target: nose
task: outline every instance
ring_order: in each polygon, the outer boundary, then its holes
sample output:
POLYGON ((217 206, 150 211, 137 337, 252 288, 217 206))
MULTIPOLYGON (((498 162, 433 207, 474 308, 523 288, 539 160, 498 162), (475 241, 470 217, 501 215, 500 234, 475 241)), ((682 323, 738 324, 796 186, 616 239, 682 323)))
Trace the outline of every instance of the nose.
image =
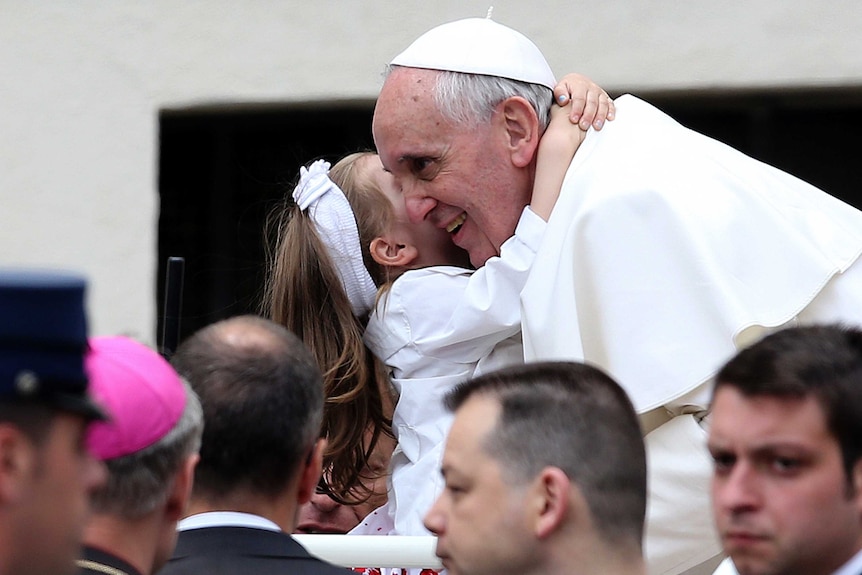
POLYGON ((330 513, 339 507, 340 504, 326 494, 315 493, 310 500, 311 504, 322 513, 330 513))
POLYGON ((423 520, 423 523, 426 528, 436 536, 442 535, 445 531, 446 523, 441 502, 443 495, 440 495, 426 514, 423 520))
POLYGON ((411 223, 416 224, 421 223, 436 206, 438 202, 432 198, 427 196, 405 195, 405 200, 406 210, 411 223))
POLYGON ((399 187, 404 198, 408 217, 413 224, 417 224, 421 222, 426 218, 428 214, 437 204, 436 200, 426 195, 421 191, 421 187, 415 181, 408 178, 399 178, 395 180, 399 187))
POLYGON ((717 511, 722 510, 733 513, 737 513, 756 509, 759 505, 761 500, 757 474, 755 470, 743 463, 737 463, 725 476, 716 476, 713 481, 713 498, 717 511))

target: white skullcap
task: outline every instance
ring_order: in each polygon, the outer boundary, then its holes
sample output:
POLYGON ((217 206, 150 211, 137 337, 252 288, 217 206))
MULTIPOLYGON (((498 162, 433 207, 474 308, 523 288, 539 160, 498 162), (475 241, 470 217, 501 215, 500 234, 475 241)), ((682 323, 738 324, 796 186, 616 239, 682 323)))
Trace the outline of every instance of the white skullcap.
POLYGON ((535 44, 522 34, 488 18, 470 18, 452 22, 435 27, 418 38, 405 50, 391 61, 391 65, 494 76, 546 86, 553 91, 556 80, 546 60, 535 44))

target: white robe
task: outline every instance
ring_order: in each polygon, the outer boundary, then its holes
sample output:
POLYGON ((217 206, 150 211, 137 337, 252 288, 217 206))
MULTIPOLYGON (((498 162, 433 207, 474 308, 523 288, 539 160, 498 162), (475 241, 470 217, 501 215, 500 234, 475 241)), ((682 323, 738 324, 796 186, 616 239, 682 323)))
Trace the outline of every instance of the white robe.
MULTIPOLYGON (((707 409, 709 379, 735 351, 773 329, 796 322, 842 319, 862 325, 862 272, 846 273, 862 252, 862 212, 800 180, 682 126, 658 110, 631 95, 615 99, 617 117, 600 132, 590 132, 575 154, 521 299, 523 336, 526 361, 562 359, 587 361, 605 370, 625 388, 638 412, 677 415, 707 409), (829 295, 805 310, 829 283, 829 295)), ((711 464, 704 448, 705 431, 689 416, 675 417, 647 436, 650 488, 646 549, 649 573, 680 573, 715 557, 721 551, 713 532, 707 492, 711 464)))

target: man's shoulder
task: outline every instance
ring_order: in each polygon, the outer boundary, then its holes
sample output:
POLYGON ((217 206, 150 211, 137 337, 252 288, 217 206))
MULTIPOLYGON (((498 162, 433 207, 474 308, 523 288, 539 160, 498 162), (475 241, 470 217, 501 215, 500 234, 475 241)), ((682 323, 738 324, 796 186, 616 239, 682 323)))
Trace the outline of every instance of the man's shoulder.
POLYGON ((199 573, 218 564, 221 573, 290 573, 296 575, 349 575, 351 571, 327 563, 312 556, 290 536, 281 532, 244 527, 208 527, 180 532, 174 554, 158 575, 181 575, 199 573))
POLYGON ((79 575, 93 574, 116 573, 127 575, 140 575, 138 571, 129 563, 110 552, 89 545, 85 545, 83 551, 83 557, 77 560, 76 564, 79 569, 79 575))

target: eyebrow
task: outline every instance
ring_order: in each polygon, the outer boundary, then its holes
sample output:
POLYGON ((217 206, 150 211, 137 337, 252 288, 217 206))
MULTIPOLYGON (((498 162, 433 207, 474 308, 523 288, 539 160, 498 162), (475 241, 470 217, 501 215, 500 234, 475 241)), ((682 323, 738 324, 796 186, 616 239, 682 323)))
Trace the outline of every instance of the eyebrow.
POLYGON ((785 441, 780 441, 770 442, 752 446, 748 446, 740 451, 725 443, 721 443, 707 442, 707 449, 711 452, 734 453, 752 454, 757 456, 784 450, 790 450, 801 455, 803 454, 818 453, 821 448, 805 443, 801 443, 797 441, 785 441))

